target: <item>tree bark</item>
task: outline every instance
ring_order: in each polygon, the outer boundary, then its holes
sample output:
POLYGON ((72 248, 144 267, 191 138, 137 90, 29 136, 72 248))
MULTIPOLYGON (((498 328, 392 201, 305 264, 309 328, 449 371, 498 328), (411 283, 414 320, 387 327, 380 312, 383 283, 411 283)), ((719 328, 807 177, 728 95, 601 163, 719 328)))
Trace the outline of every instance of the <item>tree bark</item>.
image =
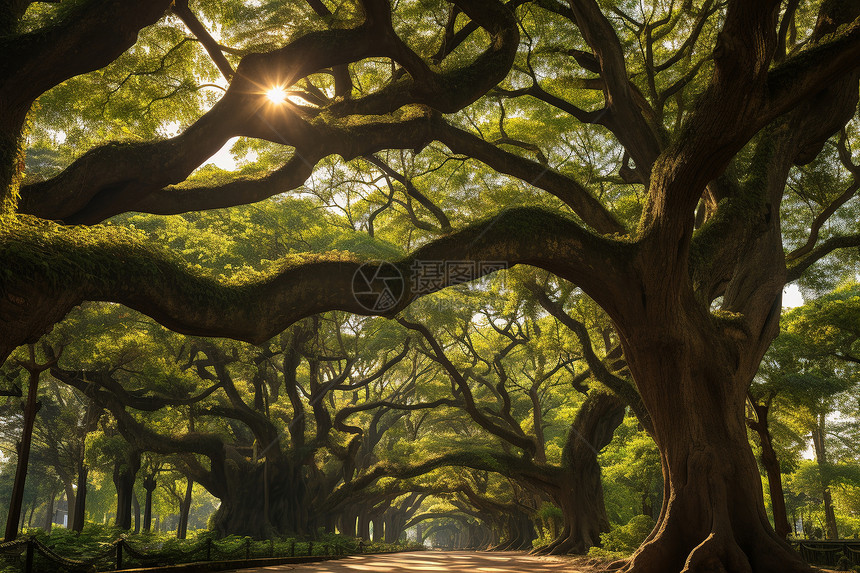
POLYGON ((54 506, 56 499, 56 492, 51 491, 46 509, 46 514, 43 528, 46 533, 50 534, 52 530, 53 521, 54 513, 54 506))
POLYGON ((143 526, 142 531, 147 534, 151 529, 152 507, 152 494, 157 484, 154 476, 150 475, 145 477, 143 481, 143 486, 146 492, 144 509, 143 526))
POLYGON ((177 539, 185 539, 187 534, 187 529, 192 497, 193 482, 189 477, 188 479, 184 498, 181 503, 177 535, 177 539))
POLYGON ((356 537, 357 532, 356 529, 356 519, 357 517, 351 506, 346 508, 346 510, 342 512, 339 522, 339 529, 341 534, 347 537, 356 537))
POLYGON ((66 520, 63 525, 70 529, 73 522, 75 499, 75 487, 70 478, 69 481, 64 481, 63 485, 67 508, 66 509, 66 520))
POLYGON ((773 445, 768 420, 770 404, 760 404, 752 400, 752 406, 756 415, 756 421, 748 421, 748 425, 758 434, 761 451, 760 461, 766 472, 772 505, 775 531, 781 538, 786 539, 791 530, 788 521, 783 486, 781 477, 782 473, 773 445))
MULTIPOLYGON (((384 538, 384 519, 380 516, 374 516, 371 521, 373 526, 372 529, 372 540, 375 542, 381 542, 384 538)), ((420 534, 419 539, 420 541, 420 534)))
MULTIPOLYGON (((615 565, 631 571, 702 572, 720 571, 766 573, 808 572, 812 571, 772 529, 765 510, 758 468, 749 446, 744 413, 747 390, 767 343, 758 348, 738 344, 730 337, 724 337, 717 329, 727 326, 682 297, 660 308, 659 315, 673 317, 655 328, 654 316, 645 315, 640 324, 621 329, 627 361, 653 422, 655 440, 660 448, 664 479, 664 503, 655 529, 627 563, 615 565)), ((778 311, 769 314, 778 320, 778 311)))
POLYGON ((818 415, 818 423, 812 434, 814 447, 816 458, 816 462, 819 467, 823 502, 825 514, 826 538, 834 540, 839 538, 837 526, 830 488, 830 483, 827 474, 828 466, 824 427, 826 422, 825 415, 822 413, 818 415))
POLYGON ((134 496, 134 487, 137 473, 140 467, 140 452, 131 448, 127 451, 125 459, 116 460, 114 465, 113 480, 116 488, 117 496, 117 500, 115 526, 126 531, 131 528, 131 507, 134 496))
POLYGON ((17 445, 17 451, 18 457, 15 476, 10 500, 5 532, 5 540, 10 541, 16 539, 18 534, 27 472, 32 439, 33 428, 38 407, 37 400, 38 384, 41 372, 45 369, 39 369, 35 363, 35 348, 30 344, 29 382, 27 400, 24 407, 24 415, 22 435, 21 441, 17 445))
POLYGON ((226 483, 220 498, 221 504, 214 517, 214 527, 219 535, 245 535, 260 539, 269 538, 273 535, 312 535, 324 516, 316 514, 307 506, 309 502, 306 483, 300 468, 285 459, 268 462, 268 468, 264 473, 263 464, 254 464, 243 460, 232 467, 226 476, 226 483), (260 516, 264 516, 264 478, 268 480, 269 522, 265 522, 260 516))
POLYGON ((81 459, 78 468, 78 477, 76 494, 75 498, 73 519, 71 521, 71 529, 80 533, 83 529, 85 521, 85 514, 87 491, 87 486, 88 468, 81 459))

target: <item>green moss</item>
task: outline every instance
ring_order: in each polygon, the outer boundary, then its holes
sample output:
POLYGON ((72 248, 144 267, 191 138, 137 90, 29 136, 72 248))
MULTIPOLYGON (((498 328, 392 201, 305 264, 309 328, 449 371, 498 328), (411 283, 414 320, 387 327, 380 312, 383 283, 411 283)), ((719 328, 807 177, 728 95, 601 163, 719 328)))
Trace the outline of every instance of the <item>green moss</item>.
POLYGON ((2 189, 0 193, 0 214, 12 214, 16 212, 20 195, 20 186, 23 180, 25 172, 25 139, 31 128, 33 113, 39 109, 39 103, 34 103, 27 115, 19 134, 0 137, 0 185, 2 189))
POLYGON ((0 197, 0 213, 11 214, 15 212, 18 203, 20 186, 24 173, 24 156, 23 137, 12 140, 5 138, 0 138, 0 181, 3 187, 0 197))
MULTIPOLYGON (((773 127, 764 133, 755 142, 755 151, 746 170, 746 176, 730 197, 726 197, 721 200, 713 217, 694 233, 690 248, 690 271, 694 279, 695 288, 699 289, 698 281, 702 280, 706 282, 710 280, 710 268, 716 257, 725 251, 726 243, 739 228, 750 228, 764 222, 769 199, 768 192, 769 168, 775 152, 773 127)), ((733 179, 735 175, 726 175, 733 179)), ((734 183, 726 183, 733 187, 734 183)))
POLYGON ((176 254, 148 238, 142 231, 112 225, 67 227, 32 217, 5 215, 2 220, 0 235, 0 259, 3 263, 0 278, 0 292, 7 281, 47 285, 53 290, 65 289, 70 285, 87 285, 90 296, 116 297, 130 281, 146 285, 170 285, 183 300, 211 308, 230 305, 251 305, 264 304, 253 294, 257 289, 290 268, 318 261, 355 261, 354 254, 341 252, 305 255, 292 255, 280 260, 264 272, 247 271, 228 278, 219 277, 197 265, 190 265, 176 254))
POLYGON ((725 323, 729 323, 739 325, 743 323, 744 317, 742 313, 733 312, 721 309, 716 310, 712 311, 712 316, 718 320, 725 323))

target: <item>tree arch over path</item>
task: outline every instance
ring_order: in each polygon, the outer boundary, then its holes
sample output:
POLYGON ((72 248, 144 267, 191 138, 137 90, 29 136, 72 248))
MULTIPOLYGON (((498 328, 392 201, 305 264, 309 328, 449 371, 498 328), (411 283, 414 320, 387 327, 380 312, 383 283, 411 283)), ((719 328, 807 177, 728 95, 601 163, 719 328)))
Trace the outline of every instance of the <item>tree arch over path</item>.
MULTIPOLYGON (((742 413, 747 389, 777 328, 783 286, 834 250, 860 245, 860 237, 850 225, 828 225, 857 191, 856 119, 860 65, 860 6, 856 1, 658 2, 647 8, 634 3, 467 0, 413 6, 370 0, 339 4, 315 1, 254 6, 226 3, 222 11, 163 0, 131 4, 117 0, 91 0, 50 6, 21 0, 0 3, 0 196, 3 214, 0 235, 0 357, 38 338, 82 300, 104 300, 126 304, 181 332, 262 342, 302 317, 331 309, 368 313, 352 294, 352 279, 362 259, 342 252, 293 258, 252 279, 213 278, 184 263, 161 244, 125 227, 94 225, 128 211, 170 214, 249 203, 297 188, 323 159, 334 154, 347 161, 389 150, 444 145, 443 153, 496 172, 495 184, 520 189, 523 196, 430 236, 394 263, 406 277, 420 260, 502 261, 539 267, 579 286, 605 310, 616 327, 628 366, 650 417, 663 462, 666 495, 657 528, 623 568, 629 571, 807 571, 768 523, 742 413), (138 42, 183 24, 229 82, 222 97, 175 136, 116 142, 117 130, 41 182, 25 180, 28 117, 36 128, 60 117, 79 122, 74 106, 50 109, 50 95, 71 81, 92 81, 121 65, 142 76, 146 50, 136 50, 138 42), (279 166, 258 177, 181 184, 225 142, 237 134, 291 148, 279 166), (588 133, 593 147, 604 151, 599 168, 584 156, 573 162, 562 156, 572 133, 588 133), (794 165, 834 165, 830 178, 787 186, 794 165), (274 86, 297 90, 304 103, 271 103, 264 93, 274 86), (266 24, 230 37, 227 28, 268 9, 266 24), (791 219, 787 214, 797 194, 809 203, 810 212, 791 219), (212 23, 239 46, 221 46, 207 30, 212 23), (558 139, 542 140, 544 123, 558 139)), ((392 315, 425 293, 408 280, 392 315)), ((161 53, 162 68, 171 61, 176 52, 161 53)), ((180 81, 176 97, 193 91, 180 81)), ((458 282, 450 275, 433 289, 458 282)), ((409 197, 427 196, 404 185, 409 197)))

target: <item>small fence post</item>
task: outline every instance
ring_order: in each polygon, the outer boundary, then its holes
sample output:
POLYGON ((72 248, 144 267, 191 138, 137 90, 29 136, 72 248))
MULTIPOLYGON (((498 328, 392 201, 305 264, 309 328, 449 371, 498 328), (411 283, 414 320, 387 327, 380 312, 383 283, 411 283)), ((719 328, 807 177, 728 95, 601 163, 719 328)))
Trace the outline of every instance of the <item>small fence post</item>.
POLYGON ((274 540, 272 539, 270 539, 270 550, 269 555, 270 557, 274 557, 275 555, 274 544, 274 540))
POLYGON ((296 545, 295 540, 292 540, 290 546, 290 556, 293 557, 295 556, 295 547, 296 545))
POLYGON ((33 569, 34 549, 34 542, 32 538, 28 538, 26 545, 25 566, 24 573, 32 573, 33 569))
POLYGON ((211 538, 206 537, 206 561, 211 561, 211 554, 212 542, 211 538))
POLYGON ((309 541, 308 546, 308 555, 311 556, 313 555, 313 541, 309 541))
POLYGON ((124 540, 120 539, 116 546, 116 569, 118 570, 123 568, 123 548, 124 540))
POLYGON ((246 538, 245 547, 246 551, 245 552, 246 559, 250 559, 251 538, 246 538))

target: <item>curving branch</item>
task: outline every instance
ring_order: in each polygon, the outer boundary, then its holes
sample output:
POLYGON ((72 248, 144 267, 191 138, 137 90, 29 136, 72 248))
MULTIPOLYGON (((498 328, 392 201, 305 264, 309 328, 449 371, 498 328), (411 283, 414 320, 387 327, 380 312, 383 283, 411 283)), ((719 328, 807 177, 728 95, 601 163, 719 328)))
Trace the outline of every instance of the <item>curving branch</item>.
POLYGON ((770 72, 767 79, 768 97, 768 105, 757 125, 765 125, 774 118, 794 108, 799 104, 825 89, 829 84, 837 82, 839 78, 856 72, 860 67, 860 21, 856 20, 847 25, 844 30, 836 31, 826 40, 785 61, 770 72))
POLYGON ((552 489, 558 487, 558 479, 564 476, 559 468, 535 462, 518 456, 485 449, 475 449, 461 452, 454 452, 435 457, 412 465, 401 466, 385 463, 378 464, 351 481, 341 484, 326 500, 327 507, 333 507, 385 477, 392 477, 401 480, 417 477, 443 467, 462 467, 499 473, 506 476, 515 475, 540 487, 552 489))
POLYGON ((778 33, 778 40, 775 57, 776 62, 782 62, 786 57, 788 49, 787 44, 787 40, 789 32, 794 25, 794 20, 797 9, 799 5, 799 0, 788 0, 784 13, 780 22, 778 33))
POLYGON ((24 118, 33 103, 42 93, 72 77, 104 67, 134 44, 141 29, 155 23, 169 7, 173 0, 156 0, 132 3, 121 0, 92 0, 74 5, 54 25, 25 34, 0 36, 0 53, 4 54, 0 69, 0 104, 8 115, 3 125, 23 125, 24 118))
POLYGON ((234 74, 234 70, 222 51, 220 46, 217 42, 209 33, 205 27, 191 10, 188 4, 188 0, 175 0, 170 8, 180 19, 202 45, 222 74, 227 81, 231 80, 234 74))
POLYGON ((537 445, 533 439, 525 434, 515 421, 510 420, 507 427, 501 426, 485 415, 477 405, 467 379, 445 354, 444 350, 438 341, 426 326, 399 318, 398 322, 405 327, 420 333, 425 339, 433 352, 432 358, 438 362, 456 385, 459 392, 462 396, 464 409, 477 424, 488 432, 525 451, 527 459, 533 458, 537 449, 537 445))
POLYGON ((202 485, 215 496, 224 496, 223 463, 225 459, 224 441, 218 435, 192 432, 176 436, 166 436, 153 431, 126 411, 126 407, 118 396, 111 392, 94 388, 93 384, 84 380, 78 373, 64 370, 55 366, 51 368, 51 375, 93 399, 95 403, 111 412, 116 420, 121 433, 131 446, 140 450, 166 454, 198 454, 207 457, 211 462, 211 469, 207 470, 190 456, 187 461, 194 461, 188 467, 193 479, 202 485))
POLYGON ((590 234, 565 217, 538 208, 513 208, 435 240, 385 268, 396 270, 393 281, 375 276, 381 263, 363 263, 352 255, 336 253, 295 257, 283 262, 281 268, 249 282, 222 281, 191 268, 158 245, 148 244, 137 233, 119 228, 62 227, 46 223, 16 222, 0 234, 0 257, 12 272, 0 276, 0 318, 0 357, 5 358, 13 348, 41 334, 75 305, 86 299, 118 302, 139 310, 178 333, 220 336, 261 343, 303 317, 330 310, 341 310, 361 314, 394 314, 419 297, 465 280, 456 276, 429 277, 419 261, 463 261, 475 264, 474 280, 503 266, 528 264, 549 270, 579 285, 611 310, 626 300, 619 288, 635 279, 628 268, 633 246, 590 234), (99 263, 79 265, 80 243, 86 244, 86 255, 99 263), (355 283, 360 268, 372 280, 355 283), (381 294, 394 303, 378 306, 381 294))
POLYGON ((444 144, 453 152, 463 154, 476 159, 498 171, 516 177, 548 192, 560 199, 574 211, 588 225, 600 233, 625 233, 626 229, 611 212, 586 189, 574 179, 563 175, 539 163, 505 151, 475 135, 442 122, 436 122, 433 132, 434 138, 444 144))
POLYGON ((449 232, 452 227, 449 219, 442 209, 417 189, 410 179, 399 173, 379 158, 373 155, 365 156, 366 160, 378 168, 389 177, 404 186, 406 194, 416 200, 435 217, 439 225, 439 229, 443 232, 449 232))
POLYGON ((853 248, 860 246, 860 234, 834 237, 825 241, 813 249, 806 255, 795 260, 788 265, 787 276, 787 282, 792 282, 800 278, 804 271, 816 262, 838 249, 853 248))
POLYGON ((841 194, 837 197, 829 204, 822 211, 812 222, 807 240, 804 244, 786 255, 786 260, 789 264, 793 261, 801 259, 812 252, 818 239, 821 228, 838 209, 854 196, 860 188, 860 179, 855 177, 853 183, 841 194))
POLYGON ((644 406, 641 397, 632 382, 614 374, 594 352, 590 336, 584 324, 570 316, 557 301, 552 300, 544 289, 534 283, 526 286, 539 303, 547 312, 575 334, 579 340, 582 351, 591 375, 624 401, 631 408, 646 431, 653 435, 653 429, 650 415, 644 406))
POLYGON ((605 84, 604 91, 608 117, 602 121, 616 136, 634 160, 642 180, 648 181, 652 165, 661 152, 661 145, 656 135, 643 116, 638 105, 627 73, 623 49, 614 28, 603 13, 595 0, 570 0, 569 4, 578 27, 597 58, 600 68, 600 74, 605 84))
POLYGON ((364 433, 362 429, 355 426, 349 426, 344 423, 350 416, 356 413, 373 409, 382 408, 389 410, 412 411, 437 408, 444 405, 455 407, 461 405, 460 401, 444 398, 429 402, 420 402, 409 404, 400 403, 383 400, 369 402, 359 405, 346 407, 337 412, 334 419, 334 427, 341 431, 349 433, 359 434, 364 433))
MULTIPOLYGON (((217 346, 208 340, 199 340, 195 342, 198 347, 208 358, 208 362, 213 368, 216 377, 231 405, 231 409, 221 408, 222 413, 231 412, 229 416, 242 422, 251 430, 255 438, 268 451, 267 455, 270 459, 277 460, 281 457, 280 438, 279 431, 265 415, 248 406, 240 395, 227 368, 229 360, 217 346)), ((207 377, 203 365, 198 363, 197 369, 202 379, 207 377)), ((196 349, 191 351, 196 353, 196 349)))

